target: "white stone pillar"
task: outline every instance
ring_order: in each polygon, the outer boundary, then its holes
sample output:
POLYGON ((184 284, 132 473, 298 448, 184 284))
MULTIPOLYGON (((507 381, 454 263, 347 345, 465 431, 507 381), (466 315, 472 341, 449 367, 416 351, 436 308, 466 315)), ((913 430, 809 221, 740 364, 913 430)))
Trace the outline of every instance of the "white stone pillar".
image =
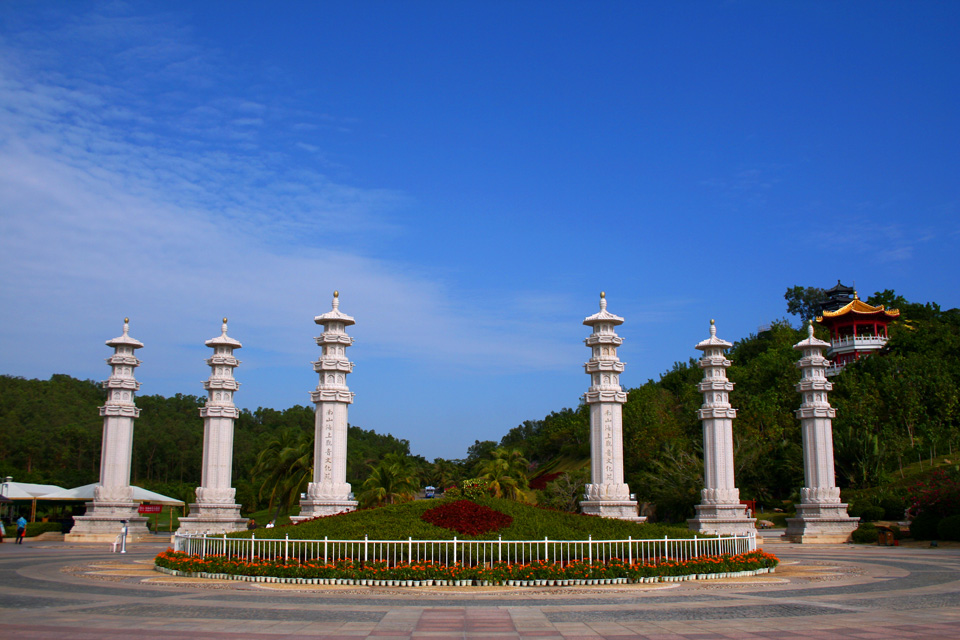
POLYGON ((133 353, 144 345, 129 336, 129 318, 124 318, 123 336, 107 341, 106 345, 114 348, 114 354, 106 360, 111 367, 111 376, 102 383, 108 398, 99 413, 104 419, 101 453, 100 482, 94 491, 94 500, 86 505, 86 515, 76 517, 74 526, 65 539, 76 542, 110 541, 117 536, 125 520, 128 527, 128 535, 134 540, 149 533, 146 527, 147 518, 139 516, 130 481, 134 422, 140 411, 134 403, 135 392, 141 387, 134 377, 134 369, 141 364, 133 353))
POLYGON ((832 419, 837 412, 828 403, 828 393, 833 387, 826 377, 826 370, 830 363, 821 353, 831 344, 815 338, 812 320, 808 327, 808 338, 793 346, 803 354, 796 366, 801 369, 801 380, 795 387, 802 397, 802 403, 796 414, 801 423, 804 465, 805 485, 801 490, 801 500, 797 507, 796 517, 787 519, 786 539, 803 543, 831 543, 848 541, 853 530, 857 528, 859 518, 851 518, 847 513, 847 505, 840 501, 840 489, 836 487, 832 432, 832 419))
POLYGON ((234 403, 234 395, 241 384, 235 380, 233 371, 241 363, 234 355, 234 350, 242 347, 241 343, 227 336, 227 318, 223 318, 221 335, 204 343, 215 351, 205 362, 211 367, 211 375, 203 384, 209 395, 205 405, 199 411, 204 420, 204 435, 201 486, 196 489, 196 503, 190 505, 190 516, 180 519, 179 533, 220 533, 243 530, 248 520, 240 517, 240 506, 234 502, 236 490, 232 486, 232 474, 234 421, 240 414, 234 403))
POLYGON ((586 486, 581 508, 582 513, 642 522, 647 518, 638 516, 638 503, 631 499, 628 485, 624 482, 622 436, 622 406, 628 399, 619 382, 619 377, 625 368, 617 355, 617 348, 624 340, 616 334, 615 327, 623 323, 624 319, 608 312, 605 294, 601 293, 599 313, 586 318, 583 323, 594 331, 584 342, 592 350, 592 356, 584 366, 586 372, 592 379, 584 400, 590 406, 591 440, 591 483, 586 486))
POLYGON ((315 322, 323 326, 325 331, 315 340, 322 349, 321 358, 314 363, 314 369, 319 375, 319 383, 311 398, 315 404, 315 437, 313 482, 309 483, 305 498, 301 499, 301 513, 290 519, 295 522, 318 517, 356 510, 357 502, 351 498, 351 485, 346 482, 346 469, 348 406, 353 402, 354 395, 347 386, 346 377, 353 369, 354 364, 346 358, 345 351, 354 341, 346 332, 346 327, 355 324, 355 319, 339 311, 339 293, 335 291, 331 311, 315 317, 315 322))
POLYGON ((716 337, 715 322, 710 320, 710 337, 695 346, 704 353, 698 364, 704 372, 704 378, 698 385, 698 389, 703 395, 704 401, 698 413, 703 429, 704 488, 701 492, 701 504, 696 506, 696 517, 687 521, 690 529, 701 533, 719 535, 746 535, 755 530, 755 519, 747 517, 744 505, 740 504, 739 491, 735 486, 732 426, 736 413, 729 403, 729 394, 735 385, 726 378, 726 370, 733 363, 725 357, 724 351, 733 345, 716 337))

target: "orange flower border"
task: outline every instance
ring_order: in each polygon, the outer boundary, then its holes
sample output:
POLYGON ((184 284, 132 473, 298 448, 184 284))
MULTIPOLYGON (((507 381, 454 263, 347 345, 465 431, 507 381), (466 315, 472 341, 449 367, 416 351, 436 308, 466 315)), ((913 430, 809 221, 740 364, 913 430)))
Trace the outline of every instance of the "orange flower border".
POLYGON ((202 557, 168 549, 154 558, 157 570, 170 574, 206 578, 301 584, 338 584, 372 586, 485 586, 492 585, 515 586, 567 586, 583 584, 629 584, 710 579, 772 573, 779 562, 775 556, 759 550, 735 555, 703 556, 688 560, 659 559, 631 563, 615 558, 605 562, 574 561, 564 564, 544 560, 527 563, 492 563, 478 566, 446 565, 432 561, 406 562, 390 565, 384 562, 363 562, 347 559, 327 563, 319 559, 304 562, 256 558, 251 560, 221 556, 202 557))

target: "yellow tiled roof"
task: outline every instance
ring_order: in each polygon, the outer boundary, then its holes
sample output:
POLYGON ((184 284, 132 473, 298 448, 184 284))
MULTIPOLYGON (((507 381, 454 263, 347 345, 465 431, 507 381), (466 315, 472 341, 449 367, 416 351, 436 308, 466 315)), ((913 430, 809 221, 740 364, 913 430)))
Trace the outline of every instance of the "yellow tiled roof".
POLYGON ((846 305, 835 311, 824 311, 822 316, 817 318, 817 322, 822 322, 824 318, 831 318, 845 315, 850 313, 863 314, 871 314, 882 313, 889 318, 898 317, 901 312, 897 309, 885 310, 884 305, 874 306, 865 303, 857 298, 846 305))

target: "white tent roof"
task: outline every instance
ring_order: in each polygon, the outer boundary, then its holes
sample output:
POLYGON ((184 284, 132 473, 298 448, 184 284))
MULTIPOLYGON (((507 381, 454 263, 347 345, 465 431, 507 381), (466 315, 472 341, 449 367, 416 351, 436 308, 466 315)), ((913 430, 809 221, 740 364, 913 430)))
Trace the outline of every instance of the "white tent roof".
MULTIPOLYGON (((71 489, 61 489, 38 497, 38 499, 45 500, 83 500, 92 501, 94 497, 94 490, 100 483, 93 483, 71 489)), ((138 487, 132 485, 133 493, 133 500, 136 502, 146 502, 159 503, 164 505, 183 506, 184 502, 171 497, 167 496, 138 487)))
POLYGON ((61 486, 54 485, 14 482, 2 483, 2 492, 3 496, 14 500, 21 499, 33 499, 57 491, 65 491, 61 486))

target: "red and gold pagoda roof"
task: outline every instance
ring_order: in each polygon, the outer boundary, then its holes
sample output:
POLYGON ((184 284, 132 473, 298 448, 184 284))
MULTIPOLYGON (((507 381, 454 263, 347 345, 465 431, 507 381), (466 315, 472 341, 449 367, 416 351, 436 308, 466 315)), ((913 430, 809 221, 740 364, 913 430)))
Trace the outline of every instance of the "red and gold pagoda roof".
POLYGON ((857 316, 881 316, 887 319, 895 318, 900 316, 900 311, 897 309, 892 309, 886 310, 884 305, 874 306, 865 303, 858 298, 856 298, 849 303, 834 311, 823 311, 823 315, 817 318, 818 324, 825 320, 853 314, 857 316))

